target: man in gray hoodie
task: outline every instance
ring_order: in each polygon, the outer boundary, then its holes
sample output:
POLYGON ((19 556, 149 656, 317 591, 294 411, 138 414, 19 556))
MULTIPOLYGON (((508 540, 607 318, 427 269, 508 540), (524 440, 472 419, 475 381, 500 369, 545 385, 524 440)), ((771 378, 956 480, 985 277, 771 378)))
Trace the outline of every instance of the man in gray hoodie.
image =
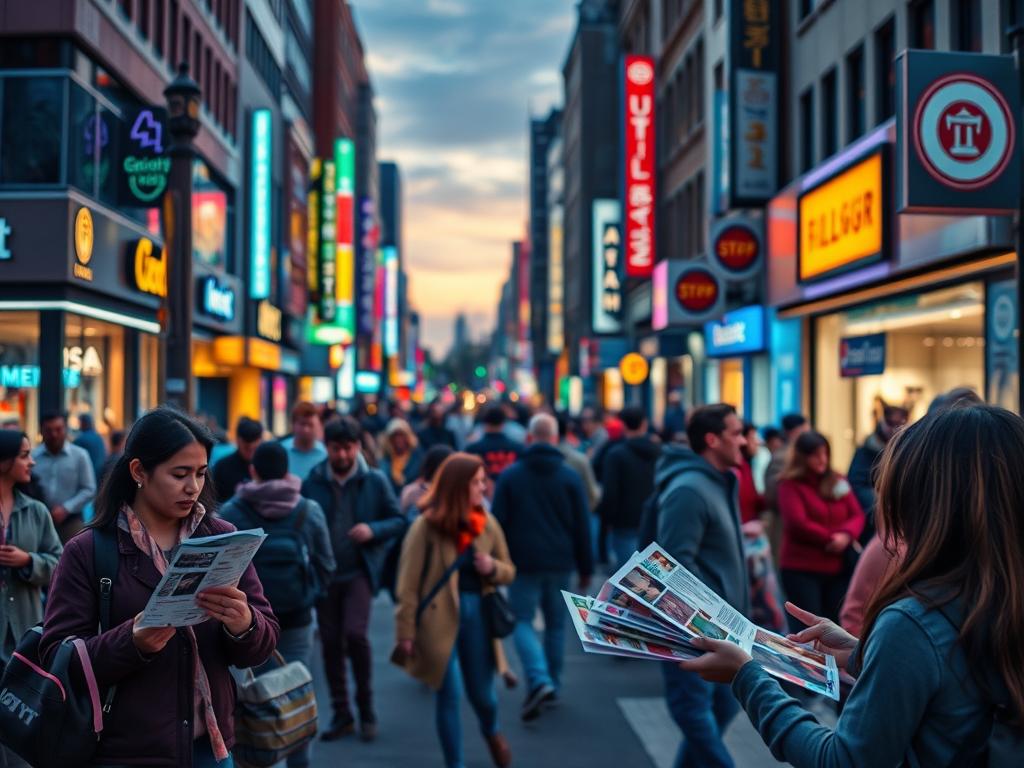
MULTIPOLYGON (((699 407, 692 412, 687 431, 690 448, 671 446, 664 450, 656 468, 655 488, 657 517, 656 528, 648 522, 647 531, 656 531, 657 542, 740 613, 750 614, 748 583, 740 525, 737 476, 732 470, 742 462, 743 424, 732 405, 718 404, 699 407)), ((668 708, 684 735, 675 762, 675 767, 731 768, 734 764, 721 738, 739 707, 728 686, 705 682, 694 673, 681 671, 676 664, 664 664, 663 670, 668 708)))

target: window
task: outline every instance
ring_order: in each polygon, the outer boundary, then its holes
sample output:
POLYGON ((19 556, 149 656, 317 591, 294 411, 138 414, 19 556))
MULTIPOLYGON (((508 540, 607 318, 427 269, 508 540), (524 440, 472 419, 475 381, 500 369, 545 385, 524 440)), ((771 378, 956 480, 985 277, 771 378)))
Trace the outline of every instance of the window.
POLYGON ((810 15, 814 8, 814 0, 799 0, 799 19, 803 19, 810 15))
POLYGON ((703 172, 698 172, 696 179, 696 243, 697 253, 703 253, 705 246, 705 224, 706 220, 705 209, 705 184, 703 172))
POLYGON ((280 92, 281 71, 275 61, 268 45, 259 30, 251 14, 246 12, 246 56, 265 84, 272 95, 276 97, 280 92))
POLYGON ((191 67, 191 75, 197 84, 201 83, 202 45, 202 35, 198 29, 194 32, 192 54, 193 52, 193 61, 191 67))
POLYGON ((866 130, 866 97, 863 46, 859 46, 847 55, 846 62, 847 98, 847 144, 862 135, 866 130))
POLYGON ((705 57, 704 50, 704 43, 702 39, 697 41, 696 50, 696 69, 692 74, 692 78, 695 84, 695 110, 696 116, 695 125, 703 124, 705 117, 705 87, 704 74, 705 70, 704 61, 705 57))
POLYGON ((3 81, 2 122, 0 153, 0 182, 22 184, 57 184, 61 179, 62 128, 64 123, 64 96, 66 79, 53 77, 10 77, 3 81))
POLYGON ((5 311, 0 314, 0 419, 1 423, 16 422, 34 440, 38 430, 39 407, 38 396, 40 316, 38 312, 15 312, 5 311))
POLYGON ((92 414, 97 428, 102 432, 112 425, 120 427, 125 425, 124 407, 127 382, 125 375, 125 329, 120 326, 68 313, 65 317, 65 375, 64 404, 69 416, 69 426, 77 428, 78 417, 86 413, 92 414))
POLYGON ((179 8, 177 0, 169 0, 168 29, 169 33, 168 40, 168 52, 171 65, 176 68, 179 61, 178 40, 179 8))
POLYGON ((920 49, 934 49, 936 40, 935 35, 935 15, 934 0, 917 0, 909 7, 909 35, 910 47, 920 49))
POLYGON ((970 52, 982 52, 981 0, 952 0, 951 26, 952 30, 952 43, 954 50, 970 52))
POLYGON ((212 113, 214 103, 213 99, 212 70, 212 48, 206 47, 204 53, 203 86, 203 99, 208 111, 212 113))
POLYGON ((801 94, 799 103, 800 139, 800 172, 805 173, 813 168, 815 155, 814 148, 814 104, 813 87, 809 87, 801 94))
POLYGON ((723 0, 714 0, 713 9, 713 18, 716 23, 722 18, 723 12, 723 0))
POLYGON ((838 126, 837 71, 834 67, 821 79, 822 119, 821 123, 822 129, 822 151, 823 157, 829 157, 836 153, 839 147, 838 126))
POLYGON ((877 29, 874 36, 875 64, 875 73, 876 123, 881 123, 895 114, 895 19, 891 18, 877 29))
POLYGON ((132 19, 132 8, 133 0, 119 0, 119 6, 122 12, 128 19, 132 19))
POLYGON ((190 66, 191 58, 190 54, 191 32, 191 23, 187 15, 182 15, 182 47, 178 61, 190 66))
POLYGON ((164 32, 165 28, 165 0, 154 0, 154 30, 153 34, 154 46, 157 54, 162 58, 164 54, 165 48, 164 32))
POLYGON ((144 39, 149 39, 150 35, 150 0, 139 0, 139 11, 137 23, 139 31, 144 39))

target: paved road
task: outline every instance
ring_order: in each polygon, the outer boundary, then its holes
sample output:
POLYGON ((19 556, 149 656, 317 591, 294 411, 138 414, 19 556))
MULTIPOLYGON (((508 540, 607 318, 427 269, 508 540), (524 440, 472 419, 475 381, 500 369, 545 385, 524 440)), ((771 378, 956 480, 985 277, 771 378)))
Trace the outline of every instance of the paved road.
MULTIPOLYGON (((574 637, 569 638, 564 679, 564 703, 532 724, 523 724, 518 717, 523 690, 507 691, 500 685, 499 706, 501 725, 512 746, 515 766, 530 768, 596 768, 602 766, 627 766, 631 768, 670 768, 679 735, 662 703, 660 675, 654 663, 584 655, 574 637)), ((316 743, 313 765, 376 768, 407 766, 430 768, 444 766, 435 732, 433 695, 424 687, 387 662, 393 636, 390 600, 382 598, 375 603, 371 634, 375 654, 374 671, 380 734, 376 743, 364 744, 353 738, 328 744, 316 743)), ((730 729, 727 740, 739 768, 758 768, 777 765, 742 713, 730 729)), ((467 702, 463 701, 463 728, 467 768, 485 768, 492 764, 467 702)), ((330 717, 327 694, 318 658, 314 666, 323 726, 330 717)), ((506 646, 515 667, 519 667, 511 642, 506 646)))

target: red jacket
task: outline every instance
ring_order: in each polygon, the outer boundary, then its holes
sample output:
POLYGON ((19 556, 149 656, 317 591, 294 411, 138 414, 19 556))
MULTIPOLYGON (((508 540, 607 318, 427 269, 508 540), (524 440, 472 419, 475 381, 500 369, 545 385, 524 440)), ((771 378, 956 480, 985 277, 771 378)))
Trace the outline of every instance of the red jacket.
POLYGON ((739 504, 742 524, 758 519, 759 515, 765 508, 764 497, 757 492, 751 464, 745 460, 734 470, 739 479, 739 504))
POLYGON ((827 499, 820 496, 817 480, 781 480, 778 485, 778 505, 783 524, 780 564, 781 568, 837 575, 843 569, 843 553, 826 553, 825 548, 834 532, 847 532, 854 541, 859 537, 865 522, 864 514, 852 491, 838 499, 827 499))

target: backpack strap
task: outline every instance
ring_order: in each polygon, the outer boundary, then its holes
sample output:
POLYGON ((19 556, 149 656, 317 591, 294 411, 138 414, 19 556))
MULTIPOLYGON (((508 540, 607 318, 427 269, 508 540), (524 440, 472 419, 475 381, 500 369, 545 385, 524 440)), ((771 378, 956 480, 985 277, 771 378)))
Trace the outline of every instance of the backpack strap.
POLYGON ((295 512, 294 530, 301 532, 306 520, 310 505, 310 500, 304 497, 300 497, 300 501, 295 512))
MULTIPOLYGON (((438 580, 432 587, 425 597, 421 600, 417 608, 416 615, 416 625, 418 626, 422 614, 438 594, 446 585, 454 573, 463 565, 468 562, 474 551, 472 547, 468 547, 463 553, 459 554, 451 564, 447 568, 438 580)), ((423 576, 426 576, 426 566, 429 561, 425 556, 423 576)), ((431 553, 432 547, 428 551, 428 555, 431 553)), ((421 578, 421 588, 422 586, 422 576, 421 578)))
MULTIPOLYGON (((111 609, 113 584, 116 580, 119 564, 119 553, 116 527, 111 526, 93 529, 93 544, 94 568, 98 583, 100 632, 107 632, 111 626, 111 609)), ((118 687, 114 684, 107 691, 102 709, 103 713, 109 713, 118 687)))

